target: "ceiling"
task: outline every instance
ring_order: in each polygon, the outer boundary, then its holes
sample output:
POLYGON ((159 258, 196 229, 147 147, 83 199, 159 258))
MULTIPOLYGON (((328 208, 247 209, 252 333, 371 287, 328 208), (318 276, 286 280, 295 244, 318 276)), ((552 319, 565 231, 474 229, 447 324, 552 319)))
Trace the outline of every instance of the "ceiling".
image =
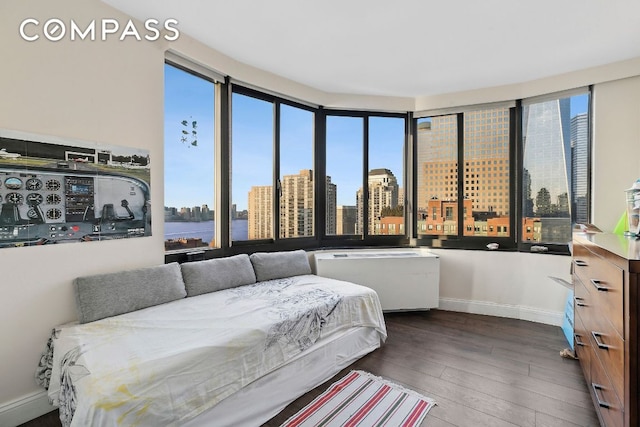
POLYGON ((640 57, 640 0, 439 0, 322 0, 253 0, 101 0, 139 20, 177 18, 179 33, 188 35, 236 60, 326 92, 411 97, 449 93, 523 82, 628 59, 640 57))

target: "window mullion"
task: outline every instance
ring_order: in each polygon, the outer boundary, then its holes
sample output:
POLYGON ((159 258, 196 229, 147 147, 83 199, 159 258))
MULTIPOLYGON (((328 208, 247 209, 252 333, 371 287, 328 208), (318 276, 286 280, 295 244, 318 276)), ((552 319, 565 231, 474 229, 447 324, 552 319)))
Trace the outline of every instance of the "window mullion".
POLYGON ((457 113, 457 136, 458 140, 457 153, 457 185, 458 183, 457 192, 457 231, 456 235, 460 238, 464 235, 464 180, 465 179, 464 170, 464 113, 457 113))
POLYGON ((280 240, 280 218, 281 214, 280 209, 280 205, 282 190, 282 184, 280 178, 280 129, 281 103, 277 101, 274 104, 274 122, 273 127, 274 131, 273 138, 273 182, 272 189, 273 193, 272 208, 273 213, 272 217, 273 240, 280 240))
POLYGON ((364 240, 369 235, 369 160, 369 117, 365 116, 363 119, 363 185, 362 218, 362 226, 361 235, 364 240))
POLYGON ((220 185, 216 188, 217 198, 217 204, 215 210, 216 235, 218 240, 218 246, 222 248, 226 248, 230 246, 230 232, 231 228, 230 223, 231 219, 230 214, 230 190, 231 140, 230 135, 231 119, 230 115, 231 107, 231 94, 230 85, 227 78, 224 84, 218 84, 218 92, 216 107, 217 114, 216 119, 216 169, 218 173, 216 177, 216 182, 220 185))

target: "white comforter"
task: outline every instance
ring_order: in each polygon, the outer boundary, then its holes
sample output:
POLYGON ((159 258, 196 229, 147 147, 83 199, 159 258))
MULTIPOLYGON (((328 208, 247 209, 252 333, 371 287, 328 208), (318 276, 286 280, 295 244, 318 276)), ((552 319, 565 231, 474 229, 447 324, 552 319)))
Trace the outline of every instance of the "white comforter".
POLYGON ((59 406, 63 423, 73 426, 135 425, 140 426, 176 426, 208 409, 246 385, 283 365, 317 341, 347 328, 362 326, 376 328, 383 342, 387 335, 378 296, 370 288, 311 275, 269 281, 193 297, 82 325, 63 326, 55 330, 53 336, 53 362, 48 394, 53 404, 59 406))

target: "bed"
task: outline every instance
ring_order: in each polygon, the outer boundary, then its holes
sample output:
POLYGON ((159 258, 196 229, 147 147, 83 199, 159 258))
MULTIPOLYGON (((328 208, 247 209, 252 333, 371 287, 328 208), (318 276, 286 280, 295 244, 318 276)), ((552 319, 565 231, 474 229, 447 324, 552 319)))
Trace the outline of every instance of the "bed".
MULTIPOLYGON (((47 388, 50 401, 59 408, 63 426, 101 426, 124 425, 149 426, 258 426, 270 419, 297 397, 327 380, 354 361, 379 347, 387 336, 378 295, 371 289, 351 283, 307 274, 291 275, 285 270, 286 277, 271 279, 257 268, 255 282, 191 295, 187 290, 186 297, 83 323, 74 323, 54 328, 36 375, 47 388)), ((189 290, 189 279, 181 270, 189 290)))

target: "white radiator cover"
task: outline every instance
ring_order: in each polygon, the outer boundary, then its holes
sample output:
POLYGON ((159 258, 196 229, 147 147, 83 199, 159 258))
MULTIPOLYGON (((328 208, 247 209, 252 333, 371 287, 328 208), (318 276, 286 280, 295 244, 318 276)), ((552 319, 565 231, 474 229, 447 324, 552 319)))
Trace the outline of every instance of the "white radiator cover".
POLYGON ((314 253, 315 269, 317 275, 351 282, 372 288, 377 292, 384 311, 414 310, 424 310, 438 307, 439 301, 439 291, 440 269, 438 256, 425 250, 417 249, 388 249, 384 250, 360 249, 349 250, 323 251, 314 253))

